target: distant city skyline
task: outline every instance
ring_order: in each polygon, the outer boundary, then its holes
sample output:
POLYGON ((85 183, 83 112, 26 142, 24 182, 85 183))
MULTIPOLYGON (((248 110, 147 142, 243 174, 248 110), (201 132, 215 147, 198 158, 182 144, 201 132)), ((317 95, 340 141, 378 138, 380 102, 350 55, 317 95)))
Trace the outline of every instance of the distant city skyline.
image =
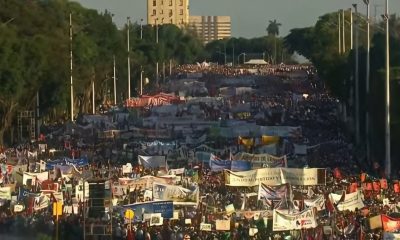
MULTIPOLYGON (((356 0, 352 1, 344 0, 294 0, 276 0, 251 0, 247 1, 239 0, 190 0, 190 15, 221 16, 231 16, 232 24, 232 36, 249 38, 262 36, 266 35, 266 28, 270 20, 276 19, 282 25, 280 29, 280 36, 284 36, 288 34, 291 29, 313 26, 321 15, 341 9, 347 9, 351 7, 353 3, 357 3, 359 12, 365 15, 366 7, 362 0, 356 0)), ((96 9, 101 12, 107 10, 115 15, 114 20, 120 28, 126 21, 126 17, 130 16, 133 22, 147 19, 147 0, 76 0, 85 7, 96 9)), ((375 5, 376 11, 377 19, 381 19, 380 15, 384 13, 385 0, 370 0, 370 9, 371 17, 375 17, 375 5)), ((389 0, 389 4, 390 14, 400 14, 400 0, 389 0)))

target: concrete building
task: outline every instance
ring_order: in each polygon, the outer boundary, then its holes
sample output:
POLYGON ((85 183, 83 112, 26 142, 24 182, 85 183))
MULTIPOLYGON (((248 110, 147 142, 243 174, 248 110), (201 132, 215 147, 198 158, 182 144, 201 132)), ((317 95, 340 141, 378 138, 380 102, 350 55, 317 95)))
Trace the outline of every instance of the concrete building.
POLYGON ((174 24, 180 27, 186 26, 189 22, 189 0, 147 0, 147 23, 152 25, 159 24, 157 25, 168 24, 174 24))
POLYGON ((231 37, 231 20, 230 16, 190 16, 189 21, 189 27, 196 32, 198 36, 202 41, 205 44, 214 40, 218 40, 231 37))

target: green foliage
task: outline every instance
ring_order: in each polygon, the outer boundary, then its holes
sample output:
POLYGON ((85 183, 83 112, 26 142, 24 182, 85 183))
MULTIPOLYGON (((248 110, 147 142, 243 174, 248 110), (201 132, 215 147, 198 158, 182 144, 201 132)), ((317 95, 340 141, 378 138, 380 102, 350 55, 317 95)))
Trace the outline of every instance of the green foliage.
MULTIPOLYGON (((112 14, 107 11, 102 13, 82 7, 79 3, 62 0, 45 0, 19 1, 0 0, 0 146, 3 142, 3 135, 12 125, 17 112, 34 108, 36 94, 38 90, 40 98, 40 111, 45 120, 67 119, 70 100, 70 56, 69 15, 72 14, 72 34, 74 97, 75 109, 83 113, 91 112, 91 83, 94 82, 96 90, 95 100, 97 105, 103 103, 112 96, 113 56, 116 60, 117 84, 117 92, 122 94, 116 98, 121 102, 127 94, 127 60, 126 28, 119 31, 112 21, 112 14)), ((174 63, 191 63, 203 55, 203 48, 201 42, 184 29, 180 29, 172 25, 164 25, 159 27, 159 44, 155 44, 155 28, 151 26, 143 26, 143 39, 140 39, 140 26, 134 22, 130 27, 131 84, 133 93, 138 86, 141 66, 145 73, 145 77, 149 77, 152 82, 155 78, 155 62, 163 62, 172 59, 174 63)))
POLYGON ((279 28, 282 24, 277 22, 277 20, 275 19, 272 21, 270 20, 266 30, 268 34, 269 35, 278 36, 279 34, 279 28))

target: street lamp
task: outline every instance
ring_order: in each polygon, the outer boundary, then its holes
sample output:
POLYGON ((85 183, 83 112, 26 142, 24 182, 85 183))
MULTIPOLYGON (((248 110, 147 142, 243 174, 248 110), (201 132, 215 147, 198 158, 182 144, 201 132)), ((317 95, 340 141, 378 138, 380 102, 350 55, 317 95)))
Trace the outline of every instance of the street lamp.
POLYGON ((71 111, 71 121, 74 121, 74 101, 73 94, 74 96, 73 87, 73 60, 72 43, 73 39, 72 30, 72 13, 69 14, 69 15, 70 39, 70 99, 71 97, 70 101, 71 107, 70 105, 71 111))
POLYGON ((358 44, 358 13, 357 4, 351 4, 354 8, 355 12, 355 16, 353 24, 354 24, 355 38, 355 76, 354 74, 355 80, 355 101, 356 107, 355 105, 356 110, 355 117, 356 124, 355 128, 356 134, 356 144, 359 145, 360 143, 360 131, 359 110, 359 65, 358 44))
POLYGON ((368 102, 369 96, 370 73, 370 8, 370 4, 369 0, 364 0, 362 1, 366 4, 367 10, 367 44, 366 65, 366 121, 365 125, 366 137, 366 143, 367 161, 370 162, 370 152, 369 131, 369 106, 368 102))
POLYGON ((386 145, 385 154, 385 172, 386 176, 390 178, 391 172, 391 145, 390 141, 391 137, 390 128, 390 73, 389 46, 389 11, 388 0, 386 0, 385 5, 385 13, 382 17, 385 22, 386 38, 386 48, 385 69, 386 73, 385 86, 386 97, 385 112, 386 119, 385 120, 385 147, 386 145))
POLYGON ((238 65, 240 62, 240 56, 243 55, 243 65, 245 62, 245 57, 246 53, 242 52, 244 53, 239 54, 238 57, 238 65))
POLYGON ((219 51, 216 52, 219 54, 225 55, 224 56, 224 65, 226 65, 227 58, 226 57, 226 47, 225 49, 225 53, 220 51, 220 49, 219 47, 217 48, 219 51))
POLYGON ((143 94, 143 74, 144 72, 142 67, 141 66, 140 79, 140 93, 141 97, 143 94))
MULTIPOLYGON (((155 19, 156 35, 156 42, 157 46, 159 42, 159 34, 158 23, 157 25, 158 18, 155 19)), ((157 58, 156 67, 156 82, 158 86, 159 78, 159 65, 158 60, 157 58)))
POLYGON ((140 34, 140 38, 142 41, 143 37, 143 18, 139 21, 141 21, 140 24, 140 31, 141 29, 140 34))
POLYGON ((341 33, 341 12, 339 9, 338 14, 338 53, 340 54, 342 53, 341 40, 342 42, 341 33))
POLYGON ((131 97, 131 81, 130 60, 130 17, 127 17, 127 52, 128 58, 127 56, 128 72, 128 99, 132 98, 131 97))
POLYGON ((115 54, 113 57, 113 82, 114 98, 114 104, 116 107, 117 103, 116 88, 116 69, 115 54))

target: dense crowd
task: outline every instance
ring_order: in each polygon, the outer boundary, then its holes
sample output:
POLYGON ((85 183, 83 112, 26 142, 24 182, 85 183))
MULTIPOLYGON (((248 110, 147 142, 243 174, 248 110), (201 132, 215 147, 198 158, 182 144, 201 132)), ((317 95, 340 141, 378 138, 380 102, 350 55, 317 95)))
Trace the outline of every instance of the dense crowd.
MULTIPOLYGON (((399 183, 382 175, 378 162, 371 166, 359 159, 341 121, 340 102, 328 95, 322 85, 315 85, 314 80, 306 77, 315 70, 309 66, 269 66, 259 66, 257 72, 267 75, 254 81, 261 88, 258 94, 243 94, 226 99, 194 104, 182 103, 177 109, 160 116, 151 107, 139 110, 143 119, 157 118, 154 129, 145 129, 139 120, 123 111, 124 116, 120 121, 114 116, 90 123, 93 127, 89 130, 77 123, 71 128, 63 124, 57 131, 53 128, 37 142, 1 149, 1 187, 12 186, 11 199, 0 198, 0 234, 24 234, 28 237, 32 234, 55 236, 57 230, 61 239, 83 239, 83 225, 87 227, 103 224, 111 226, 107 231, 116 239, 160 239, 316 239, 383 239, 382 227, 372 228, 369 219, 382 214, 395 218, 400 195, 399 183), (326 168, 325 184, 308 186, 290 186, 290 194, 278 200, 260 199, 259 186, 228 186, 223 172, 215 170, 211 164, 213 156, 219 159, 233 161, 231 157, 242 152, 255 154, 272 159, 285 156, 288 168, 326 168), (171 177, 170 169, 184 169, 174 186, 182 187, 186 194, 198 190, 199 198, 194 205, 173 205, 178 218, 163 219, 161 224, 155 225, 147 221, 128 221, 123 213, 130 204, 152 202, 151 188, 141 187, 127 187, 121 182, 140 181, 147 177, 165 181, 171 177), (75 189, 81 185, 81 180, 88 175, 92 179, 107 180, 113 203, 113 214, 84 220, 85 212, 85 197, 78 197, 75 189), (200 127, 199 121, 220 123, 219 131, 226 130, 231 134, 241 126, 248 126, 301 127, 301 132, 294 135, 281 135, 276 142, 267 146, 275 148, 273 152, 263 152, 267 147, 252 143, 250 147, 238 141, 238 137, 257 138, 264 134, 251 133, 246 136, 222 137, 215 127, 200 127), (294 214, 308 209, 316 211, 317 226, 312 228, 280 231, 273 231, 273 210, 284 210, 294 214), (40 203, 30 202, 30 193, 34 200, 41 201, 45 184, 59 183, 53 190, 61 193, 64 204, 64 209, 57 229, 57 221, 53 214, 53 205, 48 203, 45 207, 40 207, 40 203), (164 155, 167 166, 147 167, 137 159, 156 144, 160 155, 164 155), (121 135, 140 128, 144 131, 163 129, 173 133, 174 139, 142 137, 125 138, 121 135), (39 174, 45 170, 49 172, 48 179, 38 180, 34 183, 20 179, 27 172, 39 174), (345 199, 351 194, 357 194, 362 200, 362 207, 345 207, 345 199), (289 76, 292 72, 304 77, 300 79, 289 78, 288 83, 282 80, 268 80, 268 76, 279 74, 289 76), (231 114, 232 108, 242 104, 248 104, 250 108, 244 110, 249 113, 239 119, 237 115, 231 114), (71 158, 70 165, 46 167, 62 157, 71 158), (113 128, 121 134, 106 138, 99 138, 99 132, 108 131, 113 128), (218 221, 228 221, 228 230, 215 229, 214 224, 218 221), (323 203, 319 205, 306 205, 317 199, 322 199, 323 203), (175 119, 176 124, 163 123, 164 119, 175 119), (208 153, 206 161, 198 157, 200 153, 208 153), (190 124, 180 123, 189 117, 193 120, 190 124), (16 211, 15 205, 24 205, 23 210, 16 211), (203 224, 213 226, 206 230, 201 228, 203 224), (74 159, 89 159, 83 164, 74 159), (121 191, 114 190, 115 186, 121 187, 121 191), (194 139, 188 144, 187 137, 194 139), (228 210, 228 206, 233 207, 234 211, 228 210), (198 140, 205 134, 205 140, 198 140), (123 170, 131 163, 129 170, 123 170), (25 169, 17 170, 19 165, 25 169), (43 170, 41 164, 47 164, 43 170), (197 109, 194 114, 190 109, 197 109)), ((217 66, 184 65, 176 68, 176 74, 197 73, 220 75, 234 79, 239 75, 252 75, 250 70, 217 66)), ((52 203, 58 201, 53 193, 48 200, 52 203)), ((105 239, 90 236, 85 239, 105 239)))

